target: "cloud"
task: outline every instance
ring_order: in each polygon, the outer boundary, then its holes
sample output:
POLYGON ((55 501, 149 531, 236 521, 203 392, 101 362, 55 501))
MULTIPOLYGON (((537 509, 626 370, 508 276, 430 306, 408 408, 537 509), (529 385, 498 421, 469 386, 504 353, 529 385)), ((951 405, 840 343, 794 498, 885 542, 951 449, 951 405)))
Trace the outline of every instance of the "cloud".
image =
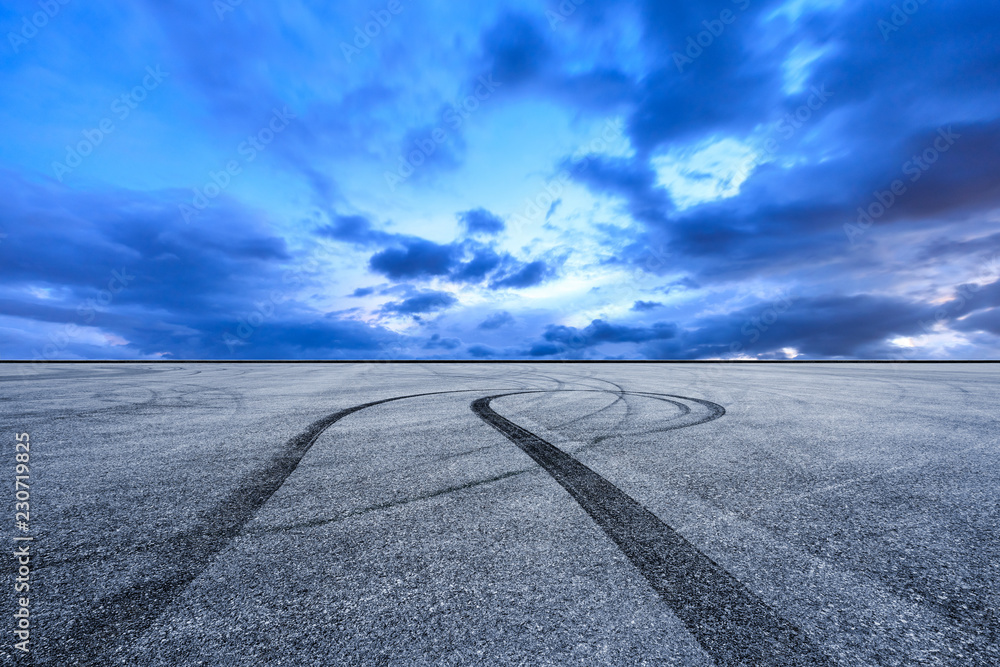
POLYGON ((371 222, 367 217, 360 215, 337 215, 331 224, 325 225, 316 229, 315 233, 322 237, 363 246, 368 246, 387 243, 397 239, 396 235, 373 229, 371 222))
POLYGON ((491 289, 524 288, 536 286, 546 281, 553 273, 553 269, 544 260, 537 260, 526 264, 512 267, 502 276, 494 278, 490 283, 491 289))
POLYGON ((16 95, 0 113, 9 132, 0 184, 0 332, 6 357, 48 347, 65 356, 349 356, 453 354, 475 358, 520 356, 694 358, 729 356, 848 358, 894 354, 901 336, 925 354, 995 356, 1000 344, 995 266, 1000 164, 1000 4, 984 2, 925 3, 898 29, 884 33, 891 6, 857 0, 783 0, 725 3, 736 17, 715 36, 718 3, 590 0, 545 12, 495 4, 473 13, 440 3, 400 18, 349 59, 340 49, 372 9, 349 3, 238 4, 142 0, 122 14, 98 2, 77 22, 51 22, 44 32, 56 50, 30 43, 0 74, 8 90, 59 90, 63 104, 51 105, 44 94, 16 95), (92 133, 116 95, 133 89, 146 63, 169 73, 162 87, 125 118, 60 186, 49 179, 52 162, 92 133), (210 200, 195 224, 185 225, 176 207, 242 156, 236 147, 285 105, 296 119, 210 200), (448 312, 449 336, 401 335, 360 320, 448 312), (566 313, 618 313, 577 328, 550 326, 566 313), (421 186, 393 190, 385 175, 405 172, 408 159, 421 186), (509 228, 505 221, 528 209, 537 225, 509 228), (377 295, 389 303, 361 310, 352 299, 377 295), (794 294, 790 308, 778 308, 765 295, 794 294), (530 290, 535 299, 512 302, 509 290, 530 290), (885 209, 859 229, 859 214, 885 209), (503 336, 503 350, 477 344, 503 336))
POLYGON ((381 312, 388 314, 396 314, 411 315, 429 313, 450 308, 458 303, 457 297, 447 292, 430 290, 421 292, 400 301, 387 303, 381 308, 381 312))
POLYGON ((495 330, 507 325, 512 324, 515 320, 513 316, 507 311, 501 311, 491 315, 477 325, 477 329, 488 330, 495 330))
POLYGON ((805 358, 853 358, 884 357, 884 342, 891 339, 927 333, 922 323, 933 321, 934 307, 904 299, 862 294, 848 296, 832 295, 780 299, 762 302, 722 315, 714 315, 697 318, 686 325, 676 340, 649 343, 644 350, 645 355, 655 358, 723 358, 742 355, 759 355, 777 352, 785 348, 794 348, 805 358))
POLYGON ((663 304, 659 302, 647 301, 638 300, 633 304, 631 310, 639 312, 647 312, 658 308, 662 308, 663 304))
MULTIPOLYGON (((465 157, 466 143, 461 134, 453 129, 446 130, 447 122, 443 125, 427 125, 409 130, 403 139, 399 152, 413 169, 411 175, 406 179, 413 178, 417 181, 431 177, 439 172, 455 170, 462 166, 465 157)), ((447 106, 439 115, 448 119, 447 106)))
POLYGON ((549 325, 543 336, 546 342, 559 344, 561 350, 589 348, 608 343, 643 343, 651 341, 674 339, 677 335, 678 327, 672 323, 659 322, 651 326, 633 326, 614 324, 598 319, 593 321, 583 329, 559 325, 549 325))
MULTIPOLYGON (((930 305, 901 299, 861 294, 850 296, 822 296, 802 298, 781 298, 771 301, 760 301, 730 313, 695 318, 682 325, 660 322, 648 326, 594 320, 584 329, 554 324, 547 326, 540 341, 529 347, 529 356, 552 356, 578 353, 607 344, 634 344, 632 355, 639 358, 670 359, 729 358, 749 355, 760 358, 786 358, 786 349, 795 349, 802 358, 889 358, 891 347, 886 342, 899 337, 918 336, 929 332, 935 323, 949 321, 961 316, 965 304, 956 300, 936 309, 930 305)), ((996 322, 993 310, 987 310, 979 321, 970 316, 960 328, 971 331, 991 331, 996 322)), ((1000 302, 992 298, 992 291, 984 289, 976 308, 983 308, 1000 302)))
POLYGON ((107 358, 111 348, 93 341, 117 341, 111 356, 149 357, 165 353, 175 358, 280 358, 349 356, 378 348, 398 339, 392 332, 351 321, 331 322, 299 302, 300 289, 310 284, 311 275, 281 237, 271 231, 258 213, 221 198, 203 212, 198 225, 185 224, 177 208, 185 193, 168 192, 140 193, 120 189, 77 192, 65 187, 28 181, 0 170, 0 212, 9 225, 2 245, 5 261, 0 264, 6 316, 26 327, 41 321, 55 324, 52 333, 29 347, 7 348, 7 357, 36 358, 107 358), (42 303, 31 293, 44 287, 52 296, 42 303))
POLYGON ((953 324, 953 328, 963 331, 970 332, 987 332, 1000 337, 1000 308, 993 308, 975 314, 953 324))
POLYGON ((528 354, 533 357, 552 356, 560 354, 566 350, 564 346, 552 343, 536 343, 530 347, 528 354))
POLYGON ((433 334, 429 340, 423 346, 424 349, 431 349, 454 350, 459 348, 462 344, 461 340, 454 338, 443 338, 438 334, 433 334))
POLYGON ((503 356, 501 351, 486 345, 478 344, 467 347, 467 351, 470 356, 474 358, 497 358, 503 356))
POLYGON ((525 288, 540 284, 552 276, 555 270, 544 259, 526 263, 518 260, 508 253, 499 254, 492 247, 470 241, 442 244, 414 237, 399 237, 394 246, 378 252, 371 257, 369 263, 370 269, 394 280, 407 280, 441 278, 457 283, 481 283, 489 279, 489 289, 525 288))
POLYGON ((463 212, 458 215, 459 219, 465 227, 468 233, 473 234, 495 235, 501 233, 505 228, 505 223, 500 217, 482 208, 478 208, 463 212))
POLYGON ((657 176, 648 164, 643 163, 640 158, 629 158, 598 156, 591 155, 578 158, 566 158, 561 165, 576 181, 586 186, 596 193, 623 198, 630 214, 635 220, 655 225, 664 224, 673 209, 673 205, 665 191, 656 187, 657 176))
MULTIPOLYGON (((482 247, 471 249, 471 259, 454 267, 451 276, 452 280, 459 282, 480 283, 504 262, 505 258, 491 248, 482 247)), ((511 261, 508 255, 505 260, 511 261)))
POLYGON ((506 13, 482 36, 482 47, 486 70, 492 72, 501 84, 513 86, 527 82, 541 74, 552 56, 552 51, 541 29, 533 18, 526 15, 506 13))
POLYGON ((553 202, 547 211, 545 217, 547 223, 556 212, 562 203, 562 199, 560 198, 553 201, 553 202))
POLYGON ((370 269, 396 280, 448 275, 455 264, 456 247, 452 245, 443 245, 422 239, 408 239, 403 241, 401 248, 391 248, 378 252, 370 258, 370 269))

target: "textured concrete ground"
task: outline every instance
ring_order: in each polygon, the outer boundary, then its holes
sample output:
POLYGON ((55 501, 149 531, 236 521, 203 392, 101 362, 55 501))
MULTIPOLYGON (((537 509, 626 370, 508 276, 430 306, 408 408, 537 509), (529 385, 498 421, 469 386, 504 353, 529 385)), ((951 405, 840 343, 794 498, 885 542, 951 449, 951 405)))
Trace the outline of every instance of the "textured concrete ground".
MULTIPOLYGON (((33 548, 31 652, 36 665, 222 665, 605 664, 1000 665, 1000 411, 1000 365, 882 365, 582 364, 236 364, 0 366, 4 461, 13 494, 13 433, 30 432, 33 548)), ((2 617, 12 619, 15 594, 6 586, 2 617)), ((13 495, 2 535, 12 545, 13 495)), ((3 629, 2 652, 12 654, 9 628, 3 629)))

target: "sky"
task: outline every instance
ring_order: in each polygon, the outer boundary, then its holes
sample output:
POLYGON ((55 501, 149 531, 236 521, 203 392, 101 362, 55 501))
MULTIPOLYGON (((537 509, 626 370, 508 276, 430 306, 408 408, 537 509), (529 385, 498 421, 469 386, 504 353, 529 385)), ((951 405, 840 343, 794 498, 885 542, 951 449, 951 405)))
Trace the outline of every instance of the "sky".
POLYGON ((0 359, 1000 359, 1000 4, 975 0, 782 0, 493 2, 187 0, 130 2, 6 1, 0 9, 0 133, 0 359))

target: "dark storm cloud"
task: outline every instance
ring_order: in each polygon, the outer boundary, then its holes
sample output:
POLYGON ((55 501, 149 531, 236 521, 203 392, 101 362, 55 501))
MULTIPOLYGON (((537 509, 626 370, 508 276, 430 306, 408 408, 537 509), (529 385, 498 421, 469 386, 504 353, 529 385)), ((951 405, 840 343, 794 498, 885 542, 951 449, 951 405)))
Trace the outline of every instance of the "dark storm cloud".
POLYGON ((477 329, 488 330, 495 330, 512 323, 516 320, 514 318, 508 311, 500 311, 488 317, 477 325, 477 329))
MULTIPOLYGON (((559 170, 598 197, 592 218, 568 188, 536 215, 558 219, 564 238, 582 238, 578 265, 636 269, 645 299, 680 291, 676 324, 595 321, 580 329, 551 326, 502 350, 471 344, 473 337, 410 340, 416 349, 457 351, 475 357, 601 354, 612 343, 616 354, 687 358, 745 354, 780 357, 787 346, 811 357, 888 354, 894 337, 952 330, 981 346, 996 346, 998 298, 995 277, 969 275, 1000 250, 994 222, 1000 203, 1000 4, 987 2, 917 3, 918 10, 891 26, 897 3, 890 0, 677 2, 592 0, 512 11, 509 3, 485 6, 474 21, 460 11, 427 8, 442 29, 426 45, 397 23, 353 61, 343 60, 337 44, 372 7, 295 4, 291 10, 258 3, 143 2, 123 13, 97 2, 73 25, 52 23, 48 37, 64 45, 9 62, 11 90, 31 80, 41 94, 11 99, 13 115, 41 118, 32 137, 63 136, 68 116, 18 101, 43 98, 57 73, 67 109, 82 109, 109 88, 129 89, 138 62, 156 64, 169 73, 161 97, 151 96, 140 112, 157 132, 132 134, 136 151, 161 157, 170 183, 197 186, 217 163, 195 160, 218 144, 229 150, 291 100, 295 119, 252 168, 277 177, 258 199, 271 211, 254 210, 236 201, 249 182, 224 192, 190 226, 182 223, 176 204, 190 199, 190 190, 140 193, 93 184, 123 182, 121 163, 94 156, 86 187, 75 191, 0 172, 2 315, 27 330, 85 319, 113 341, 107 346, 81 340, 59 348, 68 354, 172 354, 176 356, 373 356, 387 345, 406 348, 404 337, 356 321, 357 309, 323 315, 312 305, 349 290, 333 266, 310 263, 309 242, 340 243, 393 284, 355 290, 351 296, 390 295, 380 314, 414 316, 460 308, 449 288, 421 292, 420 285, 449 283, 488 299, 555 280, 566 264, 550 249, 517 258, 501 244, 508 212, 480 193, 492 187, 472 165, 495 163, 502 174, 523 157, 509 146, 512 136, 540 137, 536 120, 560 126, 549 151, 523 165, 523 174, 559 170), (680 159, 689 181, 746 177, 733 196, 694 203, 658 162, 664 156, 680 159), (683 163, 694 150, 726 140, 762 152, 747 173, 724 173, 734 165, 683 163), (377 221, 407 208, 423 219, 446 220, 459 206, 462 235, 444 243, 419 237, 413 220, 381 228, 377 221), (379 175, 422 151, 420 174, 435 176, 407 193, 414 201, 392 200, 379 175), (585 145, 585 132, 612 117, 622 119, 629 149, 605 152, 585 145), (285 226, 285 184, 316 213, 301 231, 285 226), (787 309, 765 302, 747 306, 747 293, 777 286, 798 295, 787 309), (353 197, 371 207, 384 196, 395 213, 358 214, 339 183, 346 172, 353 197), (452 96, 468 95, 484 108, 449 125, 452 96), (436 199, 458 184, 471 199, 442 210, 436 199), (501 93, 485 104, 480 90, 501 93), (445 182, 453 172, 469 182, 445 182)), ((27 175, 48 163, 52 145, 33 153, 13 142, 7 156, 27 175)), ((516 310, 464 321, 481 335, 528 317, 516 310)), ((667 312, 632 294, 615 306, 637 319, 667 312)), ((136 182, 165 182, 139 169, 136 182)))
POLYGON ((562 353, 567 349, 564 346, 552 343, 536 343, 530 347, 528 354, 533 357, 554 356, 562 353))
POLYGON ((660 3, 650 1, 643 3, 646 49, 660 64, 639 85, 639 104, 630 118, 630 131, 634 144, 644 153, 665 141, 693 137, 710 131, 743 132, 751 128, 760 116, 780 100, 780 55, 775 50, 761 49, 752 54, 749 45, 760 40, 758 21, 761 14, 775 7, 775 2, 703 3, 660 3), (697 40, 700 33, 706 30, 705 22, 718 23, 722 10, 731 12, 733 19, 708 47, 690 50, 690 39, 697 40), (679 66, 674 53, 695 59, 679 66))
POLYGON ((546 22, 541 12, 532 14, 505 12, 481 36, 481 64, 476 73, 489 72, 502 85, 509 86, 512 91, 536 90, 567 104, 591 110, 608 110, 622 107, 634 101, 639 89, 633 79, 616 66, 604 63, 584 68, 558 52, 558 36, 546 22))
POLYGON ((631 310, 639 312, 648 312, 663 307, 663 304, 659 302, 645 301, 640 300, 635 302, 632 306, 631 310))
POLYGON ((476 247, 471 252, 471 258, 456 267, 452 274, 452 279, 457 282, 480 283, 506 259, 491 248, 485 247, 476 247))
MULTIPOLYGON (((322 226, 313 231, 319 236, 363 247, 380 246, 384 247, 369 258, 369 269, 394 280, 411 280, 443 277, 458 283, 481 283, 491 276, 490 287, 494 289, 526 287, 538 285, 554 275, 556 269, 541 260, 525 263, 506 253, 498 253, 493 246, 470 240, 442 244, 413 236, 391 233, 374 229, 370 220, 362 215, 337 215, 331 224, 322 226)), ((484 209, 476 209, 460 214, 460 218, 470 232, 496 233, 503 230, 503 221, 484 209)))
POLYGON ((360 215, 336 215, 331 223, 318 228, 314 231, 319 236, 362 246, 368 246, 390 242, 396 238, 393 234, 374 229, 371 222, 367 217, 360 215))
POLYGON ((459 219, 470 234, 482 234, 493 235, 504 231, 505 225, 503 219, 487 210, 482 208, 478 208, 463 212, 458 215, 459 219))
POLYGON ((31 183, 6 172, 0 172, 0 190, 5 219, 11 223, 3 246, 5 261, 0 264, 0 274, 8 285, 29 283, 67 287, 80 295, 102 287, 113 269, 125 268, 138 276, 121 298, 124 302, 145 300, 188 307, 214 299, 229 301, 227 286, 242 286, 252 289, 259 285, 258 276, 276 273, 291 258, 283 238, 270 234, 256 213, 229 202, 220 202, 203 212, 198 224, 186 225, 169 195, 138 194, 126 191, 76 192, 57 186, 31 183))
POLYGON ((467 347, 468 354, 473 358, 487 359, 490 358, 498 358, 503 356, 503 352, 492 347, 484 345, 478 344, 467 347))
MULTIPOLYGON (((955 124, 942 129, 921 129, 902 137, 903 143, 885 163, 895 167, 875 170, 860 166, 849 156, 786 172, 766 164, 758 167, 738 197, 701 205, 682 212, 673 212, 665 193, 626 160, 595 160, 591 168, 576 177, 595 191, 623 196, 631 216, 648 227, 640 242, 625 248, 620 258, 641 268, 648 263, 650 248, 665 247, 671 258, 670 267, 690 270, 699 282, 725 282, 749 276, 775 276, 837 258, 852 260, 853 245, 895 231, 897 223, 919 221, 947 231, 950 216, 967 216, 1000 205, 1000 188, 991 175, 1000 168, 1000 144, 994 144, 1000 133, 991 126, 955 124), (921 155, 934 156, 934 164, 922 169, 921 155), (862 215, 869 210, 880 214, 873 218, 862 215), (894 183, 901 188, 894 195, 891 190, 894 183), (935 144, 949 148, 939 152, 935 144)), ((939 252, 963 250, 973 254, 996 246, 990 238, 955 245, 944 238, 939 252)), ((939 251, 936 246, 927 248, 926 256, 939 251)))
POLYGON ((964 319, 953 324, 952 328, 962 331, 971 332, 986 332, 1000 337, 1000 308, 993 308, 976 313, 964 319))
POLYGON ((985 255, 990 254, 996 256, 1000 253, 1000 232, 989 235, 976 237, 972 239, 959 241, 943 236, 931 239, 924 247, 920 256, 920 260, 942 259, 970 257, 978 253, 985 255))
MULTIPOLYGON (((934 309, 934 319, 939 322, 955 320, 980 310, 1000 307, 1000 280, 985 284, 975 283, 966 283, 957 286, 950 300, 938 305, 934 309)), ((984 277, 996 278, 996 268, 985 264, 982 268, 984 277)))
POLYGON ((373 349, 397 338, 393 333, 354 322, 318 321, 293 300, 298 287, 306 281, 308 272, 296 264, 283 239, 270 232, 257 213, 220 199, 202 213, 197 225, 184 223, 177 206, 184 193, 141 194, 124 190, 75 192, 59 186, 29 182, 7 172, 0 172, 0 197, 3 218, 11 223, 2 247, 4 255, 0 273, 8 295, 4 312, 10 316, 57 324, 58 334, 19 354, 26 357, 61 358, 85 355, 101 358, 110 352, 95 353, 79 330, 92 326, 121 339, 122 356, 165 354, 187 358, 260 358, 311 355, 327 357, 373 349), (31 289, 49 289, 51 296, 44 300, 28 295, 31 289))
POLYGON ((541 74, 552 56, 552 51, 542 27, 535 16, 509 13, 504 15, 482 35, 482 48, 487 72, 491 71, 499 81, 506 85, 516 86, 541 74))
POLYGON ((391 314, 411 315, 429 313, 450 308, 459 302, 455 296, 447 292, 430 290, 421 292, 397 302, 390 302, 382 307, 381 312, 391 314))
POLYGON ((861 294, 851 296, 783 297, 723 315, 700 318, 688 323, 677 340, 652 344, 643 349, 646 355, 655 358, 711 358, 747 354, 756 355, 770 353, 786 348, 793 348, 807 358, 840 358, 865 357, 882 343, 895 337, 926 334, 924 323, 932 321, 934 309, 928 305, 902 299, 861 294))
POLYGON ((461 347, 462 343, 460 339, 454 338, 443 338, 438 334, 433 334, 429 340, 424 344, 423 349, 430 349, 453 350, 461 347))
POLYGON ((564 160, 561 166, 579 182, 587 186, 594 192, 623 198, 632 217, 638 221, 659 225, 665 223, 673 207, 669 197, 663 190, 656 187, 656 175, 649 166, 633 158, 614 158, 595 156, 586 156, 582 158, 564 160))
MULTIPOLYGON (((636 85, 642 89, 628 122, 629 137, 637 150, 633 157, 591 159, 587 169, 571 169, 574 179, 597 193, 620 197, 632 218, 647 225, 640 242, 626 248, 620 259, 642 268, 650 246, 668 248, 671 268, 688 270, 701 283, 727 282, 748 277, 774 277, 836 260, 855 267, 860 260, 843 228, 900 180, 906 189, 856 242, 896 232, 896 223, 917 221, 945 231, 955 217, 981 214, 1000 204, 1000 189, 993 174, 1000 171, 1000 132, 995 121, 1000 84, 1000 44, 988 37, 988 27, 1000 20, 1000 7, 965 2, 951 7, 927 4, 885 39, 878 24, 894 12, 889 4, 850 2, 829 6, 801 4, 794 26, 776 3, 686 4, 640 3, 644 22, 643 48, 660 64, 636 85), (677 212, 649 165, 650 153, 686 142, 749 134, 753 128, 776 124, 769 159, 791 151, 825 151, 829 157, 782 168, 771 162, 758 165, 736 197, 677 212), (690 50, 695 59, 679 67, 675 60, 724 8, 734 11, 734 19, 720 35, 705 37, 711 45, 690 50), (817 54, 812 65, 804 68, 800 89, 787 91, 784 82, 790 57, 803 51, 817 54), (764 34, 771 35, 768 48, 758 48, 764 34), (793 116, 804 108, 803 123, 793 116)), ((979 253, 978 241, 941 245, 941 251, 979 253)), ((581 6, 581 14, 597 14, 581 6)))
POLYGON ((439 277, 459 283, 480 283, 490 278, 488 285, 492 289, 523 288, 541 284, 553 276, 557 268, 544 260, 537 260, 526 263, 518 260, 508 253, 498 253, 490 246, 468 241, 448 244, 441 244, 414 237, 397 237, 398 241, 391 247, 374 254, 370 259, 369 265, 372 270, 395 280, 412 280, 439 277))
POLYGON ((256 329, 242 346, 236 343, 240 336, 224 338, 225 346, 218 346, 211 355, 225 358, 268 359, 303 359, 372 358, 383 354, 401 358, 408 343, 404 337, 379 327, 373 327, 360 322, 317 319, 302 317, 296 319, 286 318, 270 321, 256 329))
POLYGON ((543 336, 546 342, 560 344, 562 348, 579 349, 591 347, 606 343, 643 343, 656 340, 663 340, 675 338, 679 330, 675 324, 660 322, 648 327, 644 326, 633 326, 613 324, 599 319, 593 321, 583 329, 559 325, 549 325, 543 336))
MULTIPOLYGON (((697 318, 683 325, 660 322, 651 326, 622 324, 596 320, 583 329, 550 324, 542 336, 543 340, 530 347, 530 356, 555 356, 596 347, 606 343, 635 343, 634 356, 655 359, 727 358, 742 355, 784 357, 783 348, 793 348, 804 358, 887 358, 889 348, 883 343, 896 337, 917 336, 930 332, 936 322, 946 322, 962 315, 962 304, 958 301, 946 303, 943 308, 912 301, 863 294, 852 296, 826 296, 797 299, 784 297, 750 306, 728 314, 697 318)), ((957 328, 988 332, 997 320, 990 309, 979 319, 968 318, 969 324, 957 328)), ((982 290, 981 307, 995 303, 992 286, 982 290)))
POLYGON ((516 265, 508 270, 503 276, 495 278, 490 282, 490 289, 523 288, 536 286, 543 283, 553 274, 554 270, 548 263, 542 260, 538 260, 522 265, 516 265))
POLYGON ((457 247, 453 245, 443 245, 422 239, 409 239, 402 242, 401 248, 391 248, 378 252, 370 258, 370 268, 395 280, 449 275, 456 263, 457 247))

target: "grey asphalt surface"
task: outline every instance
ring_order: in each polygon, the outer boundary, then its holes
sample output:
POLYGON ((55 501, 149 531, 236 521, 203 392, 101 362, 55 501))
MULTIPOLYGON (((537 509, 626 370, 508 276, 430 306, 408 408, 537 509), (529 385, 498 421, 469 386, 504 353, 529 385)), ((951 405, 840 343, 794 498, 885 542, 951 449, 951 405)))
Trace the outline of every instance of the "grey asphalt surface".
MULTIPOLYGON (((685 665, 1000 665, 1000 365, 744 364, 221 364, 0 365, 0 393, 11 520, 0 522, 5 546, 13 543, 13 433, 29 432, 32 445, 32 660, 43 665, 367 665, 462 664, 685 665)), ((6 627, 2 658, 12 664, 31 664, 12 652, 6 627)), ((13 618, 14 591, 4 586, 3 617, 13 618)))

